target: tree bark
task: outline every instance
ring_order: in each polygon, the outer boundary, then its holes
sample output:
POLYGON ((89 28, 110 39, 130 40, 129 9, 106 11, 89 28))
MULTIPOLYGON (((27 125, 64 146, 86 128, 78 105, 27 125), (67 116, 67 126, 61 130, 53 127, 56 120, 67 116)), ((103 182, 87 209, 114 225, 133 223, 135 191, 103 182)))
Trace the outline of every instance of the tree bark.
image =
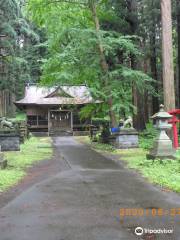
POLYGON ((0 117, 4 116, 3 115, 3 98, 2 91, 0 91, 0 117))
POLYGON ((108 79, 109 67, 105 57, 104 50, 102 44, 100 32, 100 28, 99 19, 97 15, 96 5, 94 1, 95 0, 89 0, 89 6, 92 13, 93 18, 95 26, 97 38, 98 39, 98 43, 97 45, 99 53, 100 59, 100 64, 104 77, 104 84, 108 92, 108 98, 107 103, 109 107, 109 115, 111 122, 112 127, 116 127, 117 121, 116 123, 116 118, 115 113, 113 110, 113 99, 111 95, 111 91, 109 88, 108 79))
POLYGON ((173 59, 173 55, 172 34, 172 27, 171 6, 171 0, 161 0, 161 4, 162 32, 162 49, 163 69, 163 84, 164 102, 165 108, 166 110, 170 110, 175 108, 175 97, 174 78, 173 59))
MULTIPOLYGON (((144 94, 139 91, 135 85, 133 85, 132 88, 132 101, 134 106, 136 107, 137 111, 133 116, 133 123, 134 127, 138 130, 142 130, 145 129, 145 114, 144 110, 145 106, 144 101, 144 94)), ((131 33, 129 33, 133 35, 137 33, 138 26, 137 9, 137 4, 136 0, 128 0, 127 3, 127 8, 130 14, 130 17, 128 21, 130 25, 131 33)), ((133 55, 132 57, 131 55, 131 65, 132 69, 137 69, 139 64, 133 55)))
MULTIPOLYGON (((153 83, 153 86, 157 94, 159 89, 158 83, 158 79, 157 62, 156 44, 156 24, 154 18, 151 20, 153 21, 152 28, 152 33, 150 37, 151 55, 150 59, 151 73, 153 79, 157 81, 153 83)), ((159 100, 157 96, 153 96, 152 99, 152 109, 153 113, 155 113, 159 111, 159 100)), ((154 1, 152 1, 152 10, 154 7, 154 1)), ((152 16, 153 18, 153 15, 152 16)))
POLYGON ((177 107, 180 108, 180 1, 178 0, 176 0, 177 12, 177 26, 178 42, 178 69, 177 74, 178 72, 177 77, 177 107))

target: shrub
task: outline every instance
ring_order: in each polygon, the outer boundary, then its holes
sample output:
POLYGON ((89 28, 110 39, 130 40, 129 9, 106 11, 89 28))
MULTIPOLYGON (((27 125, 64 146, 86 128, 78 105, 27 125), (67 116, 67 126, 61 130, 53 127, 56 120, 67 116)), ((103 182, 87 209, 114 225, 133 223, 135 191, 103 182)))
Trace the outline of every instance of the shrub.
POLYGON ((153 141, 156 136, 157 136, 158 132, 158 130, 153 126, 152 122, 150 122, 146 124, 146 130, 145 130, 141 132, 140 131, 139 138, 139 146, 144 149, 149 149, 153 147, 153 141))
POLYGON ((101 143, 103 143, 108 144, 109 142, 109 138, 111 134, 109 129, 109 125, 107 124, 103 124, 103 127, 100 138, 101 143))

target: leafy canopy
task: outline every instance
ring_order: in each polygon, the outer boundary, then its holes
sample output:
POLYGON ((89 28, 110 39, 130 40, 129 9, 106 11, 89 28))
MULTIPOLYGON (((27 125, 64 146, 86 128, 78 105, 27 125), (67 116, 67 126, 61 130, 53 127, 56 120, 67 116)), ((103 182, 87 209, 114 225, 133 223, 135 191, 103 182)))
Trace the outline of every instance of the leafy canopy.
MULTIPOLYGON (((152 92, 151 83, 152 79, 142 72, 131 69, 131 57, 143 57, 136 45, 139 40, 136 36, 124 35, 118 30, 117 21, 119 18, 115 7, 109 6, 108 1, 69 1, 30 0, 28 7, 29 17, 47 31, 48 43, 47 43, 49 51, 46 59, 44 59, 42 82, 49 85, 56 84, 82 84, 86 83, 90 88, 95 99, 102 99, 104 102, 101 109, 106 115, 109 110, 107 106, 108 99, 112 96, 113 102, 113 109, 117 114, 121 111, 128 112, 133 109, 132 100, 132 85, 134 84, 142 91, 147 90, 152 92), (93 18, 93 13, 91 9, 91 2, 96 5, 101 28, 97 33, 93 18), (108 71, 104 73, 101 66, 101 58, 99 53, 98 44, 101 44, 106 61, 108 65, 108 71)), ((88 115, 97 112, 94 106, 90 107, 88 106, 86 111, 88 115)), ((122 19, 121 24, 126 21, 122 19)))

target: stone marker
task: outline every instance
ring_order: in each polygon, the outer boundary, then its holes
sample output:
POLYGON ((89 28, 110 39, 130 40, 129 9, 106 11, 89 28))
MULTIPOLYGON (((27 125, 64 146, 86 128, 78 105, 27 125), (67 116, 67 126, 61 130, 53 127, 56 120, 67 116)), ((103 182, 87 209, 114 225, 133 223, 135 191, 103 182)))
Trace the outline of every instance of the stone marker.
POLYGON ((7 166, 7 160, 4 159, 4 155, 2 151, 1 153, 1 145, 0 148, 0 167, 1 169, 5 169, 7 166))
POLYGON ((172 141, 165 132, 169 129, 171 129, 172 125, 167 122, 173 117, 167 112, 165 112, 164 107, 163 105, 160 105, 160 111, 152 116, 151 118, 155 120, 156 122, 156 128, 160 130, 160 132, 157 138, 158 139, 155 139, 153 146, 153 148, 151 149, 149 154, 147 154, 147 159, 153 159, 157 158, 164 159, 166 158, 171 159, 175 159, 175 150, 173 147, 172 141))

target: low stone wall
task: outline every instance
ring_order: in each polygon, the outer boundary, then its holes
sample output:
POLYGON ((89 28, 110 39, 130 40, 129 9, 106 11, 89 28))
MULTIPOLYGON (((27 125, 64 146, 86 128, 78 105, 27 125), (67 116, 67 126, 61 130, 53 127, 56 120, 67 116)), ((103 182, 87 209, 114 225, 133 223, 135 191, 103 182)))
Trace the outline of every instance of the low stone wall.
POLYGON ((5 133, 7 134, 0 133, 0 142, 1 150, 4 151, 19 151, 20 149, 20 136, 17 134, 9 133, 5 133))
POLYGON ((31 132, 32 135, 36 137, 48 137, 49 136, 48 132, 31 132))
POLYGON ((73 136, 89 136, 90 134, 90 132, 88 131, 73 131, 73 136))

